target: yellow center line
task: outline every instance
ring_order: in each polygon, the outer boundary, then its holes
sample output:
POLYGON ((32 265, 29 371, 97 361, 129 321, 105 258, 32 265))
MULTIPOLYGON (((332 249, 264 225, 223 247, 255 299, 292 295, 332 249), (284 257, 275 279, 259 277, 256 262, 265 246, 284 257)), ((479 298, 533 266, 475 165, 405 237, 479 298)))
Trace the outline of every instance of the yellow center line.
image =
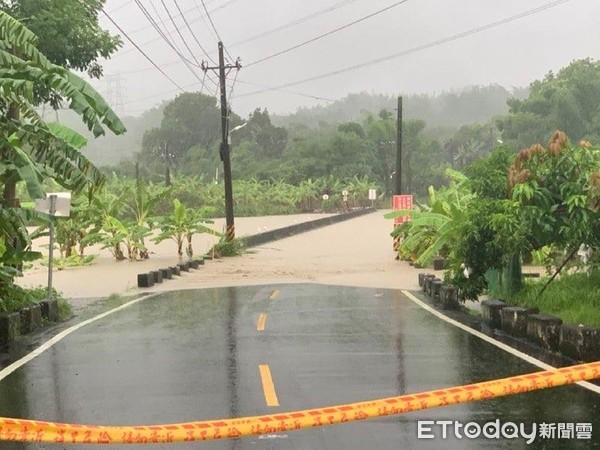
POLYGON ((270 366, 266 365, 259 365, 259 368, 263 389, 267 406, 279 406, 279 404, 271 374, 269 367, 270 366))
POLYGON ((270 300, 275 300, 273 299, 277 298, 280 293, 280 291, 278 290, 273 290, 270 296, 269 297, 270 300))
POLYGON ((267 315, 261 313, 258 320, 257 327, 257 331, 263 331, 265 330, 265 326, 267 315))

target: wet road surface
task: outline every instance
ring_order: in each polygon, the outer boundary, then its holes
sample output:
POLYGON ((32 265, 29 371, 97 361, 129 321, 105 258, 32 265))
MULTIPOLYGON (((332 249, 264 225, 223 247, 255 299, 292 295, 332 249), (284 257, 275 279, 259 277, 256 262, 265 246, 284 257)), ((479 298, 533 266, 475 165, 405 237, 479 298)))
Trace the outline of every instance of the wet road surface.
MULTIPOLYGON (((158 295, 81 329, 0 382, 0 416, 59 422, 109 425, 147 425, 255 415, 349 403, 490 380, 540 370, 432 316, 397 291, 303 284, 179 291, 158 295)), ((287 449, 536 448, 600 448, 600 396, 579 387, 573 386, 343 425, 230 441, 164 445, 140 445, 129 448, 287 449), (502 422, 531 423, 592 423, 592 440, 540 439, 528 446, 524 439, 476 440, 449 438, 431 440, 417 440, 417 420, 457 420, 482 423, 498 419, 502 422)), ((98 446, 1 443, 0 449, 89 448, 98 446)))

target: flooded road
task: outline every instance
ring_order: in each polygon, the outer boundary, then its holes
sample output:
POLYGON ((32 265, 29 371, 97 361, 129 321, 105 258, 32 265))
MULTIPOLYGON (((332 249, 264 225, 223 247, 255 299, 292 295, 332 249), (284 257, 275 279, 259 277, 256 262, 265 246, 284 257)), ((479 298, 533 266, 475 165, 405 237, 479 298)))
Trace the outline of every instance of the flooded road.
MULTIPOLYGON (((473 383, 535 371, 539 369, 429 314, 404 296, 401 291, 306 284, 291 284, 179 291, 157 295, 78 330, 0 382, 0 416, 58 422, 106 425, 148 425, 249 416, 342 404, 473 383)), ((367 421, 231 441, 163 445, 143 445, 130 448, 285 449, 518 448, 600 448, 600 396, 581 387, 571 386, 367 421), (457 420, 482 424, 499 419, 501 423, 547 424, 588 423, 592 425, 592 440, 538 439, 529 446, 524 439, 458 439, 451 434, 444 441, 438 428, 435 439, 417 440, 417 420, 457 420)), ((89 448, 96 446, 1 443, 0 449, 89 448)))

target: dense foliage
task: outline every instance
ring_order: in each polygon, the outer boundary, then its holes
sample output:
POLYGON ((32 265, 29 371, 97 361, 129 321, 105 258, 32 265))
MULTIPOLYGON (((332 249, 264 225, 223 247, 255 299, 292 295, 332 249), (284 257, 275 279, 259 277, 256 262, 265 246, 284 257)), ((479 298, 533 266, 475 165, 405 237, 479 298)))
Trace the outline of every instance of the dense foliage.
POLYGON ((563 132, 557 131, 546 147, 538 144, 523 150, 515 157, 511 158, 505 149, 499 148, 483 160, 477 162, 466 169, 472 178, 465 178, 430 196, 429 204, 421 207, 420 211, 401 211, 389 214, 388 217, 411 215, 413 220, 398 228, 394 233, 404 237, 399 254, 420 264, 429 264, 437 254, 448 257, 449 268, 446 279, 460 288, 462 298, 477 299, 490 285, 507 295, 517 295, 522 287, 520 268, 522 255, 550 248, 552 252, 545 252, 546 258, 557 257, 548 263, 555 277, 582 247, 592 256, 579 264, 589 271, 599 267, 598 252, 600 248, 600 149, 585 141, 572 146, 563 132))
POLYGON ((37 49, 38 37, 15 19, 0 10, 0 184, 3 188, 0 204, 0 310, 7 309, 6 298, 28 298, 27 292, 15 286, 12 279, 20 274, 22 264, 41 256, 31 250, 31 237, 24 225, 32 214, 20 208, 16 193, 16 184, 22 182, 31 198, 41 198, 45 196, 43 184, 44 179, 53 179, 60 185, 75 192, 95 188, 102 184, 104 177, 79 151, 86 141, 81 135, 61 124, 45 122, 38 114, 34 105, 40 100, 39 92, 58 101, 63 99, 69 102, 70 108, 77 112, 88 129, 96 135, 104 134, 106 128, 117 134, 125 131, 123 124, 102 98, 90 85, 68 70, 53 63, 37 49))
POLYGON ((531 83, 529 97, 523 100, 513 99, 508 102, 510 109, 508 116, 499 121, 503 140, 519 149, 530 146, 536 143, 545 141, 549 135, 557 129, 561 129, 576 142, 586 139, 592 142, 600 142, 600 61, 584 59, 572 63, 555 74, 551 71, 541 80, 531 83))

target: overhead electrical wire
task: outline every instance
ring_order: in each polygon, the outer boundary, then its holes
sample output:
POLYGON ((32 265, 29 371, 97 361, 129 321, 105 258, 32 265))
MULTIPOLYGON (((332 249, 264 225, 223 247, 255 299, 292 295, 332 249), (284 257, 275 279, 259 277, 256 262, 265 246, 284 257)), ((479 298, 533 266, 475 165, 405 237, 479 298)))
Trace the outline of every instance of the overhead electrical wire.
POLYGON ((179 28, 173 18, 173 17, 164 0, 160 0, 161 3, 176 31, 187 50, 190 55, 196 64, 197 66, 201 66, 201 64, 197 59, 187 43, 186 39, 183 36, 179 28))
POLYGON ((108 19, 131 44, 167 79, 182 92, 184 92, 184 89, 168 75, 162 70, 162 68, 155 63, 129 36, 112 18, 106 11, 102 10, 104 14, 108 19))
MULTIPOLYGON (((210 13, 213 13, 222 9, 234 2, 239 0, 231 0, 224 4, 216 7, 211 10, 210 13)), ((159 35, 158 37, 147 40, 140 45, 144 46, 153 43, 161 39, 159 35)), ((189 25, 193 25, 206 17, 205 15, 201 15, 201 16, 192 20, 188 21, 189 25)), ((134 49, 130 49, 120 52, 112 58, 114 59, 130 53, 134 49)), ((145 30, 154 26, 150 25, 133 31, 129 33, 132 34, 137 31, 145 30)), ((192 11, 194 9, 189 9, 191 10, 183 11, 183 14, 187 14, 187 13, 192 11)), ((174 18, 178 18, 180 15, 174 15, 174 18)), ((165 23, 162 19, 159 23, 165 23)))
POLYGON ((541 12, 566 3, 573 0, 557 0, 506 18, 447 37, 400 52, 347 67, 323 74, 292 82, 279 85, 272 88, 260 90, 238 95, 238 98, 251 96, 270 91, 294 86, 330 77, 390 60, 416 53, 470 36, 541 12))
MULTIPOLYGON (((335 102, 336 100, 331 99, 314 95, 267 86, 267 85, 244 81, 238 78, 237 83, 258 87, 293 95, 320 100, 331 102, 335 102)), ((172 90, 165 91, 155 94, 138 98, 124 102, 124 104, 129 104, 138 103, 142 101, 163 96, 172 93, 177 92, 177 90, 170 89, 172 90)), ((191 88, 202 84, 199 82, 195 82, 182 87, 186 91, 191 88)), ((228 85, 229 88, 232 88, 232 85, 228 85)), ((215 95, 218 95, 218 90, 215 95)))
MULTIPOLYGON (((230 48, 240 46, 244 44, 306 22, 338 9, 349 4, 354 3, 359 0, 345 0, 326 8, 315 12, 278 27, 265 31, 261 33, 229 45, 230 48)), ((188 21, 184 15, 191 10, 185 11, 181 10, 177 1, 175 1, 179 14, 173 17, 182 17, 187 27, 199 46, 212 63, 217 64, 215 60, 211 57, 209 53, 198 41, 195 34, 191 29, 191 25, 199 20, 188 21)), ((239 0, 232 0, 210 11, 213 12, 227 6, 233 2, 239 0)), ((200 18, 204 21, 205 16, 196 0, 194 0, 197 9, 201 14, 200 18)), ((151 68, 127 72, 128 73, 135 73, 153 69, 151 68)), ((149 44, 161 38, 159 37, 145 42, 143 45, 149 44)), ((127 50, 118 54, 117 56, 128 53, 127 50)), ((205 23, 212 32, 212 30, 206 21, 205 23)), ((166 63, 173 64, 178 61, 166 63)), ((217 40, 219 38, 215 36, 217 40)))
POLYGON ((381 14, 393 8, 402 5, 410 0, 400 0, 386 7, 369 14, 347 24, 296 45, 257 60, 245 65, 246 68, 250 67, 263 62, 284 54, 302 47, 314 42, 343 30, 381 14))
MULTIPOLYGON (((125 101, 124 104, 131 104, 138 103, 142 101, 160 97, 177 92, 176 90, 171 89, 169 90, 142 97, 131 100, 125 101)), ((197 86, 201 84, 201 82, 195 82, 190 84, 184 85, 182 92, 187 92, 188 89, 197 86)))
POLYGON ((192 74, 198 81, 202 81, 202 79, 196 72, 192 67, 194 63, 187 59, 178 49, 174 43, 170 41, 167 37, 162 31, 152 16, 147 10, 140 0, 134 0, 147 19, 153 26, 163 39, 171 48, 182 60, 188 69, 192 74))
POLYGON ((204 12, 202 7, 200 5, 196 0, 192 0, 197 10, 200 14, 199 18, 201 19, 204 25, 209 32, 210 35, 213 36, 216 41, 219 41, 218 36, 217 36, 207 20, 204 12))
MULTIPOLYGON (((218 41, 222 43, 223 41, 214 23, 206 6, 206 4, 205 0, 201 0, 201 2, 205 11, 207 17, 218 39, 218 41)), ((234 59, 230 54, 225 46, 223 46, 224 49, 231 61, 234 61, 234 59)), ((229 2, 230 4, 233 0, 229 2)))
POLYGON ((251 86, 259 87, 267 90, 276 91, 293 95, 300 96, 308 98, 330 102, 335 102, 336 100, 314 95, 293 91, 272 87, 261 84, 254 83, 240 80, 238 80, 238 83, 245 84, 251 86))
MULTIPOLYGON (((142 10, 142 11, 151 22, 151 24, 155 29, 163 38, 163 39, 179 53, 182 53, 181 49, 176 43, 171 32, 167 27, 162 20, 156 21, 147 10, 145 6, 139 8, 142 10), (163 24, 164 30, 160 27, 160 24, 163 24)), ((154 12, 159 20, 161 16, 153 1, 151 0, 147 0, 154 11, 154 12)), ((141 0, 136 0, 137 6, 141 5, 141 0)))
MULTIPOLYGON (((146 68, 123 71, 119 71, 119 73, 123 75, 141 73, 151 71, 156 69, 153 67, 144 67, 146 68)), ((177 60, 164 63, 160 63, 161 67, 166 67, 176 65, 181 63, 181 59, 177 59, 177 60)))
POLYGON ((207 51, 199 41, 196 35, 193 31, 190 25, 185 16, 186 15, 182 13, 181 9, 177 0, 174 0, 175 5, 181 16, 188 30, 192 36, 196 43, 208 59, 215 64, 216 64, 216 62, 210 55, 207 51))
MULTIPOLYGON (((186 40, 182 34, 164 0, 160 0, 162 5, 175 28, 181 40, 197 66, 201 66, 201 64, 198 60, 189 46, 186 40)), ((215 84, 216 83, 212 78, 208 77, 209 81, 215 84)), ((206 79, 206 72, 203 78, 203 83, 206 79)))
POLYGON ((117 7, 108 12, 111 14, 112 14, 117 11, 127 6, 132 3, 133 3, 134 0, 130 0, 117 7))
MULTIPOLYGON (((147 25, 145 26, 134 29, 130 32, 130 34, 134 34, 151 28, 153 27, 147 25)), ((191 8, 182 12, 184 13, 182 14, 186 14, 191 12, 196 8, 191 8)), ((161 25, 162 24, 167 21, 162 19, 158 21, 161 25)), ((215 0, 208 0, 207 3, 208 4, 212 3, 215 0)), ((180 16, 176 15, 175 17, 176 19, 180 16)), ((216 7, 213 11, 217 9, 216 7)))
POLYGON ((181 51, 174 42, 171 42, 172 38, 169 38, 162 30, 158 24, 140 0, 135 0, 136 4, 150 23, 155 30, 159 35, 158 39, 162 39, 179 57, 181 59, 189 65, 194 65, 195 63, 187 59, 187 58, 181 51))
POLYGON ((269 30, 260 33, 240 41, 235 42, 230 45, 232 47, 240 46, 275 33, 281 31, 288 29, 316 18, 328 13, 334 11, 352 3, 354 3, 358 0, 345 0, 326 8, 302 17, 293 21, 269 30))

